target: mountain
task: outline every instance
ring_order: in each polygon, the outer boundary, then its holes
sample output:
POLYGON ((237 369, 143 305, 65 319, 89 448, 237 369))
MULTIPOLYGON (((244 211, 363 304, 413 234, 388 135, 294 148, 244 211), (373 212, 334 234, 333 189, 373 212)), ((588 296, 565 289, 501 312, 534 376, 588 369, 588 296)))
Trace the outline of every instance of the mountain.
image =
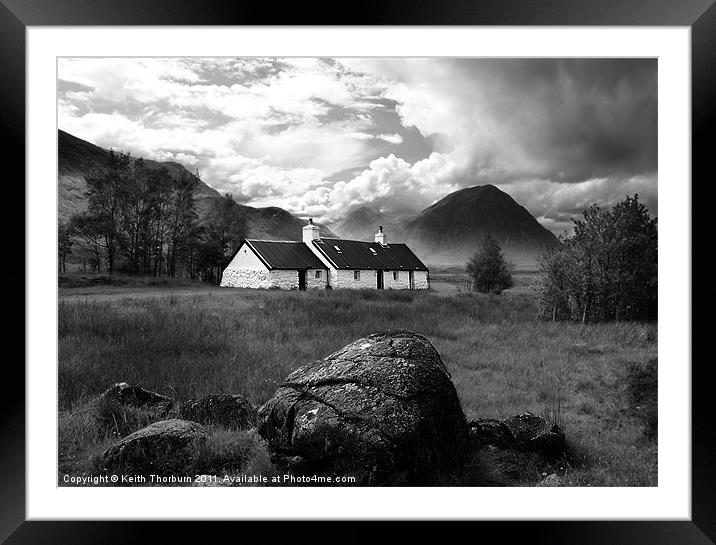
MULTIPOLYGON (((249 230, 248 238, 268 240, 293 240, 298 241, 302 240, 302 229, 308 222, 279 207, 271 207, 259 208, 243 205, 239 205, 245 216, 249 230)), ((328 238, 336 238, 336 234, 324 226, 318 224, 320 236, 328 238)))
MULTIPOLYGON (((58 219, 63 222, 67 221, 72 215, 86 210, 88 201, 85 194, 87 187, 85 177, 95 169, 106 165, 109 155, 109 151, 74 136, 62 130, 58 130, 58 219)), ((282 240, 302 240, 302 229, 306 222, 283 209, 276 207, 259 208, 238 204, 240 209, 246 219, 250 238, 282 240)), ((221 194, 197 178, 198 183, 195 195, 200 219, 205 216, 216 200, 223 198, 221 194)), ((186 175, 195 176, 177 162, 160 162, 145 158, 145 163, 152 169, 166 168, 173 179, 178 180, 186 175)), ((323 237, 336 237, 331 231, 324 227, 319 226, 323 237)))
POLYGON ((397 223, 386 215, 378 211, 372 209, 366 206, 362 206, 349 214, 343 219, 335 223, 330 225, 331 230, 338 234, 340 237, 353 240, 370 241, 374 241, 374 236, 377 231, 378 226, 383 226, 386 233, 397 234, 397 223))
MULTIPOLYGON (((109 151, 74 136, 62 130, 58 130, 58 214, 60 221, 67 221, 71 215, 86 210, 87 204, 87 198, 85 194, 87 187, 85 178, 92 170, 106 166, 109 155, 109 151)), ((145 162, 150 169, 166 168, 173 179, 177 180, 186 175, 194 176, 185 169, 181 164, 174 162, 159 162, 145 158, 145 162)), ((195 195, 200 204, 199 209, 205 208, 207 203, 201 203, 206 199, 214 199, 221 198, 220 193, 199 180, 195 195)))
POLYGON ((479 247, 484 237, 489 234, 497 240, 507 257, 520 266, 534 264, 543 250, 558 243, 556 237, 539 223, 527 210, 506 193, 491 185, 470 187, 451 193, 423 211, 413 219, 403 224, 404 239, 422 260, 431 264, 464 264, 479 247))
POLYGON ((383 226, 389 242, 406 242, 425 263, 431 265, 463 265, 477 250, 488 233, 494 237, 501 246, 507 258, 520 267, 533 267, 544 249, 558 244, 556 237, 539 223, 527 210, 506 193, 491 185, 468 187, 449 194, 414 217, 404 220, 390 217, 366 206, 358 208, 339 221, 330 225, 331 229, 341 237, 355 240, 372 241, 379 225, 383 226))

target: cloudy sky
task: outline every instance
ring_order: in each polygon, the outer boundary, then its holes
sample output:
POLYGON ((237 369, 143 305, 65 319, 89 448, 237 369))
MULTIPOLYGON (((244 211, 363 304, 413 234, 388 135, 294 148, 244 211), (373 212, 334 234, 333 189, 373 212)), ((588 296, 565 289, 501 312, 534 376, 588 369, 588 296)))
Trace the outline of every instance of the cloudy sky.
POLYGON ((607 206, 637 192, 655 216, 657 212, 657 61, 641 59, 553 59, 227 58, 60 58, 58 70, 59 128, 102 147, 118 149, 148 158, 180 162, 217 190, 232 193, 238 201, 255 206, 277 205, 303 217, 311 216, 325 222, 337 220, 356 207, 366 205, 395 216, 413 214, 459 188, 492 182, 528 209, 546 227, 560 234, 583 209, 594 201, 607 206))

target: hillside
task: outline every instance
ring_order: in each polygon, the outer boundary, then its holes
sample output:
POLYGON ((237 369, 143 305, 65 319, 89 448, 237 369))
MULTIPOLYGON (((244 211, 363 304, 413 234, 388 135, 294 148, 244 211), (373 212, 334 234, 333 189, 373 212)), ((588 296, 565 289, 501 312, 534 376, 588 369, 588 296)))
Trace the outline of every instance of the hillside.
MULTIPOLYGON (((72 215, 86 210, 87 198, 85 194, 87 187, 85 177, 95 169, 103 167, 108 160, 109 151, 59 129, 58 134, 58 219, 63 222, 67 221, 72 215)), ((248 237, 266 239, 301 240, 303 227, 306 222, 285 210, 277 207, 258 208, 238 204, 245 217, 250 231, 248 237)), ((206 214, 213 201, 222 198, 221 194, 199 179, 196 192, 197 206, 200 218, 206 214)), ((166 168, 175 181, 186 175, 193 175, 177 162, 160 162, 145 158, 146 164, 151 168, 166 168)), ((336 236, 325 227, 320 227, 322 236, 336 236)))
POLYGON ((449 194, 414 217, 403 221, 397 221, 382 213, 365 206, 356 209, 340 221, 330 225, 331 229, 342 237, 357 240, 372 241, 378 226, 383 225, 389 241, 406 242, 426 264, 446 266, 463 265, 476 250, 488 233, 498 240, 508 258, 522 268, 533 268, 543 250, 557 243, 556 237, 539 223, 530 213, 507 194, 492 185, 468 187, 449 194))
POLYGON ((543 250, 558 243, 556 237, 539 223, 527 210, 506 193, 491 185, 469 187, 453 192, 421 212, 418 216, 404 224, 405 241, 427 262, 444 264, 463 263, 478 249, 483 239, 489 234, 497 240, 508 257, 519 265, 533 265, 543 250))
POLYGON ((330 225, 331 230, 338 234, 340 237, 353 240, 373 241, 378 226, 383 226, 386 232, 393 236, 397 235, 399 227, 397 223, 391 218, 380 212, 372 209, 366 206, 362 206, 352 212, 343 219, 330 225))
MULTIPOLYGON (((87 188, 85 177, 95 169, 104 167, 107 163, 110 151, 78 138, 62 130, 58 130, 58 216, 60 221, 67 221, 71 215, 84 211, 87 206, 87 198, 85 194, 87 188)), ((177 180, 189 172, 181 164, 174 162, 160 162, 145 158, 145 163, 152 169, 166 168, 173 179, 177 180)), ((218 192, 199 180, 195 194, 199 202, 205 199, 213 199, 222 197, 218 192)), ((200 203, 200 209, 204 207, 200 203)))

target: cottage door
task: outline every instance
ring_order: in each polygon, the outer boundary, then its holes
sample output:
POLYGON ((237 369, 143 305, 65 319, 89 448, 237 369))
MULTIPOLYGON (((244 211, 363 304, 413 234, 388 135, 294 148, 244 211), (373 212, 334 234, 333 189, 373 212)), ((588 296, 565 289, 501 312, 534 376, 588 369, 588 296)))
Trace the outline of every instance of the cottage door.
POLYGON ((306 290, 306 271, 304 270, 299 270, 298 272, 299 286, 299 290, 306 290))
POLYGON ((377 272, 376 270, 377 284, 377 289, 384 289, 384 271, 380 270, 378 270, 377 272))
POLYGON ((412 290, 414 289, 414 273, 413 271, 409 271, 409 289, 412 290))

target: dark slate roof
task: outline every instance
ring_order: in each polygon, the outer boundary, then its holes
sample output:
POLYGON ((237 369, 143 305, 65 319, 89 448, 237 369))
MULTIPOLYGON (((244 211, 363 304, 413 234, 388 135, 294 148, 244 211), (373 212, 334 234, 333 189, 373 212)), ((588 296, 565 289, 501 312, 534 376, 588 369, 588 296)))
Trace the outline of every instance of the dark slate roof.
POLYGON ((383 246, 379 243, 364 242, 351 240, 322 238, 313 242, 314 246, 334 264, 338 269, 379 270, 420 270, 427 271, 427 268, 405 243, 393 243, 383 246))
POLYGON ((265 265, 270 269, 328 269, 321 261, 303 242, 287 241, 278 241, 248 240, 244 241, 250 246, 265 265))

